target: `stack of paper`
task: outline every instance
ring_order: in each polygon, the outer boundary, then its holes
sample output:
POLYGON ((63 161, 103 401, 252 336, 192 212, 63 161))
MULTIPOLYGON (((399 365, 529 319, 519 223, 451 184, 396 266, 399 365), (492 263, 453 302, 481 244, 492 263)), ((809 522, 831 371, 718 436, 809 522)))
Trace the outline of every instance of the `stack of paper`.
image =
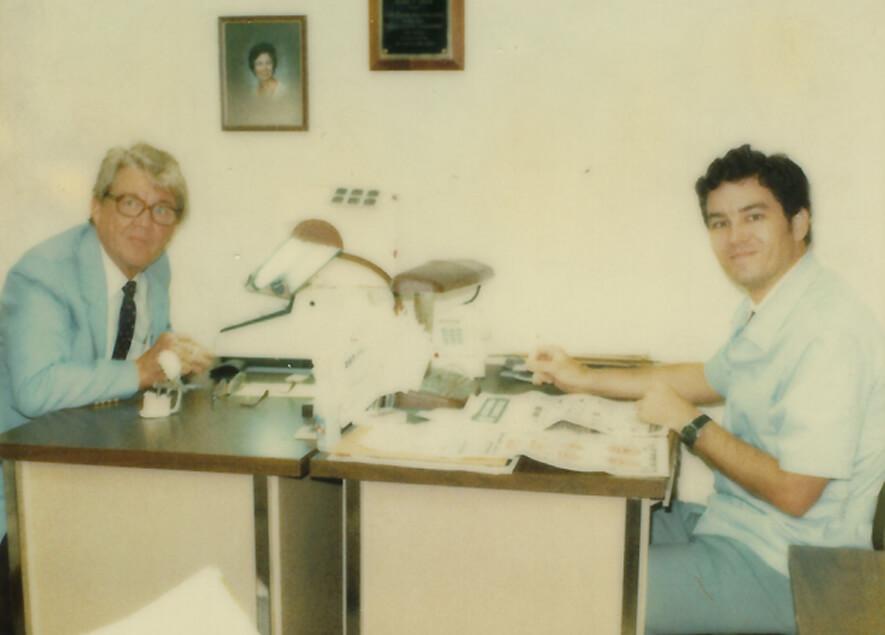
POLYGON ((422 412, 425 421, 420 423, 397 422, 381 424, 367 416, 354 421, 360 428, 346 437, 335 453, 360 460, 405 461, 458 465, 462 469, 481 468, 485 471, 509 465, 511 470, 516 457, 525 456, 562 468, 579 471, 600 471, 622 476, 667 476, 669 472, 669 451, 666 430, 642 423, 636 417, 633 403, 614 401, 586 395, 550 396, 535 390, 518 395, 484 394, 471 397, 462 409, 440 409, 422 412))

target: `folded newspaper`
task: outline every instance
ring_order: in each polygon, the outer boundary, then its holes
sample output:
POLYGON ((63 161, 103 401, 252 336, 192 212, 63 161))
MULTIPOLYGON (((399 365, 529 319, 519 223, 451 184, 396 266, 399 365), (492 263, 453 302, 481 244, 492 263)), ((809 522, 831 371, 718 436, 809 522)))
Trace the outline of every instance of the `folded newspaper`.
POLYGON ((337 448, 335 453, 357 459, 374 459, 409 458, 413 461, 484 466, 502 465, 525 456, 553 466, 576 471, 604 472, 619 476, 666 477, 669 471, 669 449, 666 429, 642 423, 635 416, 635 403, 615 401, 587 395, 549 395, 536 391, 515 395, 484 393, 470 398, 462 409, 441 409, 420 412, 423 422, 417 423, 366 416, 353 421, 360 428, 351 439, 337 448))

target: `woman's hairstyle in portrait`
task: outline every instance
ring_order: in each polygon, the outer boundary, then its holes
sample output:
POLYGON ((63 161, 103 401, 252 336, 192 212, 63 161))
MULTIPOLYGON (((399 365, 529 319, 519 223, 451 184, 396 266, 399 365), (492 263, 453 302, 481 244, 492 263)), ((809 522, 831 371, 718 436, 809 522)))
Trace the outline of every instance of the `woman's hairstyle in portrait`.
POLYGON ((255 45, 250 49, 248 57, 249 65, 250 70, 255 74, 254 66, 256 59, 261 55, 265 53, 271 58, 273 71, 275 71, 277 66, 277 54, 274 46, 266 42, 262 42, 255 45))

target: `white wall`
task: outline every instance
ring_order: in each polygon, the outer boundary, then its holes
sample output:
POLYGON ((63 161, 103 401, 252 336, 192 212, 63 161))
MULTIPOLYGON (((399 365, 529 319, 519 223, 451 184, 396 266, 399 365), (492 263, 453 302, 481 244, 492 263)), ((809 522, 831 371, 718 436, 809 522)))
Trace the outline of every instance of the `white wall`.
POLYGON ((234 307, 250 301, 241 283, 298 221, 325 208, 324 197, 333 185, 379 187, 396 222, 387 246, 348 244, 352 251, 398 251, 395 272, 437 256, 482 259, 497 270, 481 301, 501 349, 529 349, 540 341, 561 342, 576 352, 641 352, 665 359, 706 357, 719 344, 738 296, 720 272, 709 250, 693 192, 694 181, 711 159, 738 143, 750 142, 765 151, 787 151, 805 167, 813 184, 816 249, 821 259, 844 273, 885 317, 883 179, 885 172, 885 43, 880 30, 885 11, 876 0, 626 0, 618 3, 581 0, 467 0, 466 5, 466 70, 459 72, 369 72, 366 1, 360 0, 171 1, 167 0, 1 0, 0 5, 0 272, 2 276, 28 246, 87 217, 89 194, 98 164, 108 147, 143 139, 173 152, 184 168, 192 193, 192 215, 169 247, 174 269, 173 323, 209 344, 234 307), (310 128, 307 132, 221 132, 217 17, 259 14, 307 16, 310 128))

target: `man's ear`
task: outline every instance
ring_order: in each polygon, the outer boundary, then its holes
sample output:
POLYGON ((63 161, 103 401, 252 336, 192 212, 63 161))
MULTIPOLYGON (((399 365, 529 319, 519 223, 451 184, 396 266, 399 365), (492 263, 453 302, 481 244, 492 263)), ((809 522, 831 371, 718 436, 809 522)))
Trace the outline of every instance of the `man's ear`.
POLYGON ((91 200, 91 211, 90 216, 93 222, 97 221, 97 218, 101 211, 101 203, 97 197, 93 197, 91 200))
POLYGON ((802 208, 791 218, 791 230, 795 241, 797 242, 804 241, 810 230, 810 213, 806 208, 802 208))

